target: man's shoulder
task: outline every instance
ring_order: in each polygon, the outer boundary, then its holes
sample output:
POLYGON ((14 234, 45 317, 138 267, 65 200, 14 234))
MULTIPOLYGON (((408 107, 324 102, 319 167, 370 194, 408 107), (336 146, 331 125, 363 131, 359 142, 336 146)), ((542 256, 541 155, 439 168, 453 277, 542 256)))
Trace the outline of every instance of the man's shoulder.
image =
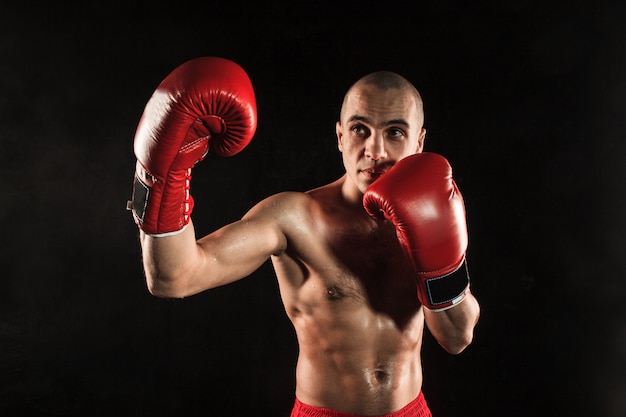
POLYGON ((299 210, 309 208, 312 206, 333 202, 338 199, 340 192, 340 186, 338 182, 333 182, 304 192, 296 191, 288 191, 280 192, 264 199, 259 204, 271 206, 280 206, 282 210, 288 209, 289 211, 294 210, 299 210))
POLYGON ((304 192, 294 191, 286 191, 277 193, 263 199, 252 208, 245 217, 249 219, 254 218, 274 224, 285 232, 293 228, 300 229, 305 229, 309 226, 314 226, 318 221, 327 220, 328 214, 336 211, 339 204, 337 196, 339 192, 336 184, 333 183, 304 192))
POLYGON ((284 221, 294 216, 299 217, 305 212, 309 210, 310 205, 314 203, 310 195, 304 192, 284 191, 265 198, 255 205, 250 211, 248 215, 252 214, 256 216, 266 217, 284 221))
POLYGON ((263 200, 258 204, 273 206, 280 206, 282 210, 291 207, 295 209, 304 204, 309 204, 311 197, 307 192, 291 191, 283 191, 268 197, 263 200))

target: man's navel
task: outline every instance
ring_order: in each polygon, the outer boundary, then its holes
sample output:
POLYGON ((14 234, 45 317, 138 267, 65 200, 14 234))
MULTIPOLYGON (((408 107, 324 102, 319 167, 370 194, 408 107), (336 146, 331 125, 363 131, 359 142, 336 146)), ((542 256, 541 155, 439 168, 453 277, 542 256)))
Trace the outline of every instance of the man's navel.
POLYGON ((369 370, 366 372, 366 376, 368 384, 372 389, 376 389, 387 388, 391 383, 392 377, 390 372, 380 369, 376 369, 372 370, 369 370))

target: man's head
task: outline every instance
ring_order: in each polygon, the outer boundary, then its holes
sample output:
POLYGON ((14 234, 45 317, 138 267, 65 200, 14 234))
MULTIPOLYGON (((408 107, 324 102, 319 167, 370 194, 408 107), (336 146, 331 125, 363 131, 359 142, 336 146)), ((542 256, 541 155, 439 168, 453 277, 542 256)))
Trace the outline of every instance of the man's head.
POLYGON ((349 181, 355 185, 361 193, 376 179, 402 158, 422 151, 426 131, 423 127, 424 119, 422 98, 416 88, 405 78, 395 73, 387 71, 380 71, 366 75, 355 83, 346 94, 341 108, 340 119, 336 125, 338 147, 341 152, 349 181))

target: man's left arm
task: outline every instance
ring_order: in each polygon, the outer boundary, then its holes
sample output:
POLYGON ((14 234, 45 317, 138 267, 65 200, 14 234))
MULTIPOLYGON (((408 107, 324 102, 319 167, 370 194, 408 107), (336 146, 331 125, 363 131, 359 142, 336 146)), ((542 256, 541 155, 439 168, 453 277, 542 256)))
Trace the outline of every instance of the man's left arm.
POLYGON ((400 160, 386 173, 372 184, 365 192, 363 203, 367 212, 375 219, 393 221, 400 244, 413 267, 416 279, 418 297, 424 308, 426 324, 433 335, 446 351, 455 354, 461 352, 471 342, 479 314, 478 302, 471 293, 466 258, 468 236, 463 198, 452 176, 451 166, 445 158, 435 153, 418 153, 400 160))
POLYGON ((480 310, 479 303, 473 295, 468 292, 463 300, 459 303, 450 308, 440 311, 434 311, 424 308, 425 321, 428 328, 431 333, 441 346, 448 352, 452 354, 460 354, 473 340, 474 329, 478 321, 480 314, 480 310))

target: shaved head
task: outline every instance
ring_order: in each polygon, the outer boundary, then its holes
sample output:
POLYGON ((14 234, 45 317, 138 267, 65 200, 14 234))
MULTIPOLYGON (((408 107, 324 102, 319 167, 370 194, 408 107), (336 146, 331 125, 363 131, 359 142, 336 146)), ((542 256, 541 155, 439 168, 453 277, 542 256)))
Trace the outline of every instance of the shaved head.
POLYGON ((377 71, 364 76, 351 86, 344 97, 340 116, 343 115, 347 97, 356 90, 357 90, 367 85, 372 86, 382 91, 393 90, 393 89, 411 93, 416 105, 423 117, 423 104, 421 96, 419 92, 412 83, 402 76, 394 72, 388 71, 377 71))

